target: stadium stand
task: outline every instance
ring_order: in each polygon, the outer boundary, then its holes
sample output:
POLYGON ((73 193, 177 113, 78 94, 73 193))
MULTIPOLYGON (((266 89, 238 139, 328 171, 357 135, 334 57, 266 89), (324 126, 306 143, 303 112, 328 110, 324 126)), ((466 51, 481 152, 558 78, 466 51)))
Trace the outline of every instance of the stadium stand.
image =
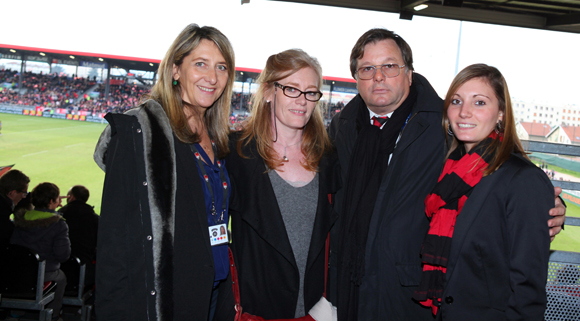
POLYGON ((92 114, 106 113, 110 112, 117 113, 122 113, 129 109, 136 107, 143 96, 149 92, 150 88, 145 86, 131 85, 127 84, 113 85, 110 86, 110 97, 108 101, 104 98, 104 94, 105 89, 103 84, 99 84, 94 90, 93 93, 98 94, 98 98, 90 98, 90 96, 85 94, 80 100, 78 104, 72 106, 72 109, 90 112, 92 114))
MULTIPOLYGON (((151 87, 136 82, 131 84, 116 79, 115 84, 111 83, 109 91, 109 99, 104 98, 105 84, 90 78, 80 78, 62 75, 25 72, 22 81, 22 93, 18 88, 20 73, 10 70, 0 70, 0 104, 26 107, 65 108, 68 114, 99 117, 109 112, 116 113, 122 113, 138 105, 141 100, 149 91, 151 87)), ((232 111, 231 118, 232 127, 236 127, 246 119, 251 102, 251 96, 246 93, 233 92, 231 107, 232 111)), ((329 123, 331 118, 343 108, 347 101, 332 102, 329 106, 324 100, 322 104, 326 111, 326 122, 329 123)), ((252 74, 255 78, 258 74, 252 74)))
POLYGON ((14 90, 7 89, 10 88, 17 88, 20 80, 20 74, 15 71, 7 70, 2 70, 0 73, 0 84, 4 84, 3 89, 0 93, 0 102, 19 105, 32 106, 67 107, 70 104, 92 86, 96 84, 96 80, 91 80, 87 78, 73 77, 69 77, 65 75, 49 74, 25 72, 22 78, 22 86, 19 94, 14 90))

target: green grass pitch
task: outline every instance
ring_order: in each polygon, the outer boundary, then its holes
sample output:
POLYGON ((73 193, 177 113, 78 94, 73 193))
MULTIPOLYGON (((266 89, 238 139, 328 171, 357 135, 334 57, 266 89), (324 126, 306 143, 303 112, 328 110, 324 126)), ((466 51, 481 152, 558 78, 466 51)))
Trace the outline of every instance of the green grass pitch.
MULTIPOLYGON (((85 185, 90 191, 91 195, 88 203, 95 206, 95 213, 100 214, 101 199, 104 174, 94 161, 92 157, 95 145, 106 124, 94 123, 29 116, 6 114, 0 113, 0 120, 2 124, 2 134, 0 138, 0 166, 15 164, 14 168, 22 171, 31 178, 29 191, 39 183, 47 181, 57 184, 61 190, 61 195, 65 195, 70 187, 77 184, 85 185)), ((580 227, 568 226, 556 239, 552 244, 552 250, 580 251, 580 227)), ((568 204, 568 215, 580 217, 580 207, 573 204, 568 204)))
MULTIPOLYGON (((60 188, 61 195, 65 195, 70 187, 77 184, 86 186, 90 192, 90 197, 88 203, 95 206, 95 213, 100 214, 104 172, 97 166, 92 157, 97 140, 107 124, 94 123, 29 116, 0 113, 2 128, 0 139, 0 166, 15 164, 14 169, 18 169, 25 173, 31 180, 29 187, 29 192, 40 182, 53 182, 60 188)), ((67 200, 62 200, 64 206, 67 200)))

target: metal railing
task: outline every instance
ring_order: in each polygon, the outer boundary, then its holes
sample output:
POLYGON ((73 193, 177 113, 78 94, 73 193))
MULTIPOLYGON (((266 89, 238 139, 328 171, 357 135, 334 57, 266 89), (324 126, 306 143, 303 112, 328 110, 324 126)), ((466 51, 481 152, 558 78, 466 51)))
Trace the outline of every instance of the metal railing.
MULTIPOLYGON (((546 286, 548 303, 545 313, 545 320, 555 321, 574 320, 580 320, 580 252, 556 251, 551 251, 549 264, 547 285, 546 286)), ((522 141, 525 150, 531 152, 537 152, 573 156, 580 156, 580 146, 552 143, 532 141, 522 141)), ((553 185, 570 190, 580 190, 580 183, 556 180, 552 180, 553 185)), ((580 218, 570 217, 566 217, 565 226, 580 226, 580 218)))

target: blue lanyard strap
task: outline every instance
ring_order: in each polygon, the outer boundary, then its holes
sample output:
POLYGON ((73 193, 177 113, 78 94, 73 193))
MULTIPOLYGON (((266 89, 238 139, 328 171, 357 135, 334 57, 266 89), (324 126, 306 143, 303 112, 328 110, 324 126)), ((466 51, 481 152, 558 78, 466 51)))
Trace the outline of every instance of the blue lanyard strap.
POLYGON ((401 133, 407 124, 410 118, 412 113, 410 113, 407 118, 404 124, 401 129, 401 133))
MULTIPOLYGON (((217 216, 217 212, 215 208, 215 199, 213 191, 209 177, 205 169, 204 164, 201 159, 201 155, 195 145, 196 144, 191 144, 190 147, 194 155, 203 176, 203 178, 211 196, 212 200, 212 205, 211 214, 216 224, 221 223, 223 219, 224 212, 226 211, 227 201, 227 190, 228 186, 225 175, 223 167, 220 160, 216 160, 216 162, 220 171, 220 177, 224 191, 223 196, 222 210, 220 216, 217 216)), ((212 148, 216 156, 217 152, 215 144, 212 139, 212 148)))

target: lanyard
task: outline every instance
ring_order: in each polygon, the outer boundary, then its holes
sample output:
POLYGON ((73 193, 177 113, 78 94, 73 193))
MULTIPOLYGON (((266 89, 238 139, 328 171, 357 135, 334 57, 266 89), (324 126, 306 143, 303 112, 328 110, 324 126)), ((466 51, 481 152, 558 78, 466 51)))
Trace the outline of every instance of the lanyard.
MULTIPOLYGON (((227 199, 227 190, 228 186, 223 168, 221 163, 218 159, 216 162, 220 170, 220 177, 224 190, 223 197, 222 210, 218 218, 217 212, 215 206, 215 199, 212 187, 209 178, 205 169, 204 164, 201 159, 201 155, 195 145, 196 144, 191 144, 190 147, 195 157, 199 167, 203 175, 204 180, 212 199, 212 203, 211 214, 215 224, 223 223, 224 219, 223 216, 226 211, 227 199)), ((212 148, 215 156, 217 152, 215 144, 212 139, 212 148)))
POLYGON ((401 129, 401 134, 407 124, 410 118, 412 113, 410 113, 406 119, 406 120, 404 124, 401 129))

